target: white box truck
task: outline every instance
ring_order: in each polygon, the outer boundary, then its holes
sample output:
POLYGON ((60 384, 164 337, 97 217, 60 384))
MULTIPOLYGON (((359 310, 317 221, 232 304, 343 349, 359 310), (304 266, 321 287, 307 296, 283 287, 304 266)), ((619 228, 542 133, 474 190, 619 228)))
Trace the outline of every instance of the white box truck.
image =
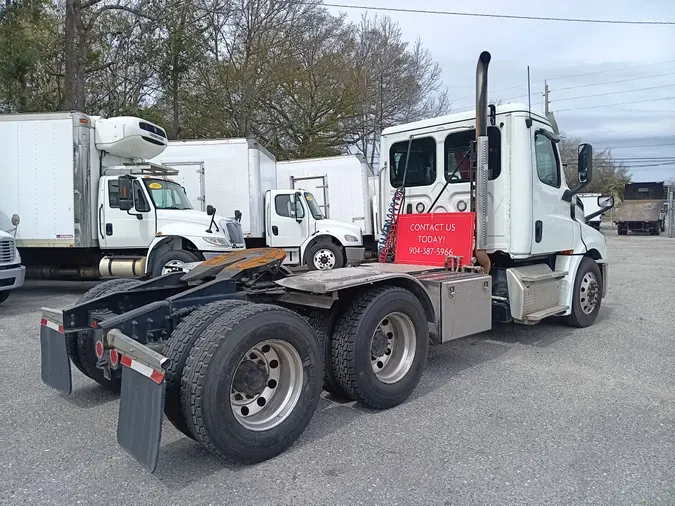
POLYGON ((168 178, 176 171, 145 161, 163 152, 168 142, 164 129, 141 119, 132 117, 99 118, 76 112, 61 113, 0 115, 0 219, 17 213, 21 220, 16 236, 16 242, 29 275, 45 278, 62 277, 97 278, 101 275, 129 277, 162 274, 171 263, 193 262, 222 252, 244 247, 240 226, 236 221, 193 209, 181 186, 168 178))
POLYGON ((354 224, 360 226, 367 255, 376 252, 379 233, 377 225, 378 220, 377 193, 378 180, 370 166, 362 155, 350 155, 292 160, 277 163, 277 188, 282 189, 305 189, 313 193, 325 216, 330 219, 354 224))
POLYGON ((153 160, 179 171, 176 180, 185 187, 188 196, 195 207, 203 206, 205 201, 214 204, 217 210, 240 221, 246 245, 250 248, 267 246, 283 248, 286 252, 285 264, 292 266, 304 265, 313 270, 325 270, 342 267, 349 262, 358 262, 365 258, 360 226, 327 219, 313 193, 307 189, 277 189, 277 164, 275 156, 253 139, 227 139, 170 141, 165 151, 153 160))

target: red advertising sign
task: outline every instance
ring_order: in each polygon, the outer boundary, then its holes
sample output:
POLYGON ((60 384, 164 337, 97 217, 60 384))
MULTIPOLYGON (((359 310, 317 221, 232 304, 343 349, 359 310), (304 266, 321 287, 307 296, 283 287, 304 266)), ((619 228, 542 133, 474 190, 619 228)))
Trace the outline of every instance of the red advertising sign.
POLYGON ((400 214, 398 218, 395 258, 395 263, 436 266, 445 266, 447 256, 462 256, 460 265, 471 265, 471 260, 473 253, 475 218, 475 213, 467 212, 456 213, 400 214))

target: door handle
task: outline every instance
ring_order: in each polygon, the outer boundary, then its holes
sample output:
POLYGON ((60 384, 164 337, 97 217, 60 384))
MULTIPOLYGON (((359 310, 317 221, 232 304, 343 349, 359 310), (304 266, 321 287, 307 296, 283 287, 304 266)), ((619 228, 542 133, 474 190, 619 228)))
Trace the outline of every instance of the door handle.
POLYGON ((535 239, 536 243, 540 243, 542 239, 543 231, 543 223, 540 219, 535 222, 535 239))
POLYGON ((99 218, 98 223, 99 234, 100 234, 102 239, 106 238, 105 237, 102 228, 102 224, 103 224, 102 220, 102 216, 103 204, 101 204, 99 208, 98 217, 99 218))
POLYGON ((112 236, 113 234, 113 224, 111 223, 106 223, 106 235, 108 236, 112 236))
POLYGON ((276 226, 272 226, 272 232, 274 236, 278 235, 278 227, 276 226))

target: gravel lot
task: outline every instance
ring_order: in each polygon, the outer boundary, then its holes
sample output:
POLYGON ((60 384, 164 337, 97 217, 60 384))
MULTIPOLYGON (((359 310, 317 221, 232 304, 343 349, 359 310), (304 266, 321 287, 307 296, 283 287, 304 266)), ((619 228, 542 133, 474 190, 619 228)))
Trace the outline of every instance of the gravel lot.
POLYGON ((273 460, 251 467, 222 464, 166 422, 157 473, 149 475, 116 444, 117 398, 74 370, 74 394, 64 398, 40 383, 39 307, 72 304, 92 283, 30 283, 0 307, 0 504, 165 504, 247 504, 488 505, 602 504, 607 505, 675 505, 675 240, 662 237, 621 236, 607 230, 611 253, 609 294, 594 327, 574 331, 554 322, 531 327, 499 326, 491 332, 433 348, 421 383, 406 404, 382 413, 323 399, 307 431, 289 451, 273 460))

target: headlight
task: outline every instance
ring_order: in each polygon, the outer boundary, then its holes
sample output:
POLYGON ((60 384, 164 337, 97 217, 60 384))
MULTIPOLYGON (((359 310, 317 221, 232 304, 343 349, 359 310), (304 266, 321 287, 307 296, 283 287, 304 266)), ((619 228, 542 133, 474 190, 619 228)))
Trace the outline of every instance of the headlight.
POLYGON ((347 235, 344 236, 344 239, 348 242, 358 242, 359 240, 356 236, 347 234, 347 235))
POLYGON ((213 236, 209 236, 211 237, 202 237, 203 240, 208 243, 213 245, 220 246, 229 246, 231 245, 229 241, 225 238, 223 237, 213 236))

